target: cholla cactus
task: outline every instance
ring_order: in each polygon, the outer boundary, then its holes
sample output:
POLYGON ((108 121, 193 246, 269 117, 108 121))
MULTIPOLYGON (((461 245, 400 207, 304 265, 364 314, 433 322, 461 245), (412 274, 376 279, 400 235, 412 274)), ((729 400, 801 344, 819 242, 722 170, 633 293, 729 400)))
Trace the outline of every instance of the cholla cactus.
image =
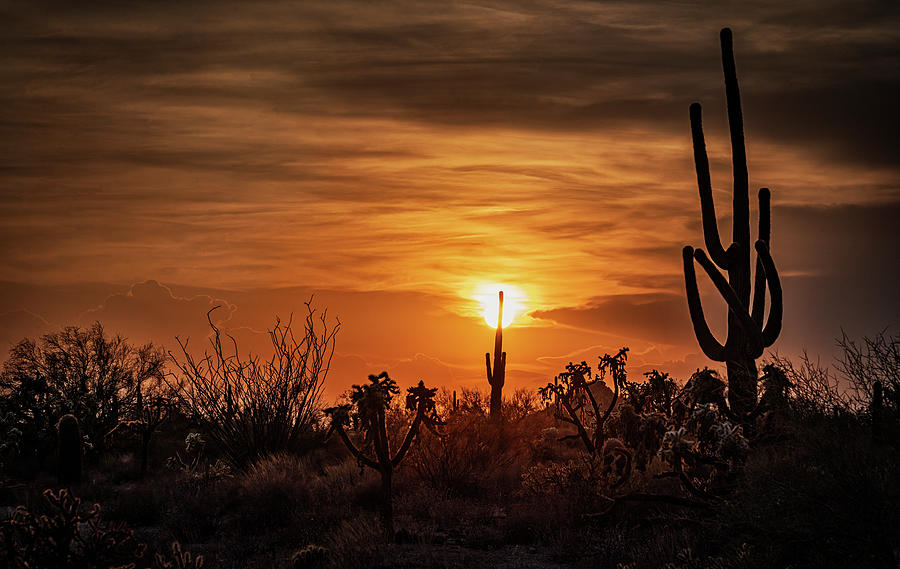
POLYGON ((296 551, 291 557, 292 567, 295 569, 315 569, 324 566, 325 561, 328 551, 326 548, 317 545, 311 544, 296 551))
POLYGON ((614 356, 606 354, 600 358, 599 373, 594 376, 586 361, 578 364, 569 363, 566 367, 566 371, 558 375, 554 381, 539 389, 539 394, 545 402, 556 401, 562 406, 567 414, 557 413, 557 418, 574 426, 588 453, 597 454, 602 448, 607 436, 605 425, 617 403, 620 388, 626 377, 625 370, 628 348, 623 348, 614 356), (600 406, 592 390, 592 386, 601 382, 607 374, 611 377, 613 384, 613 396, 605 411, 601 411, 600 406))
POLYGON ((399 448, 394 453, 391 448, 386 426, 386 414, 392 400, 399 392, 396 382, 390 378, 386 371, 378 375, 369 375, 369 384, 353 386, 350 395, 351 404, 333 407, 323 410, 332 419, 329 434, 336 432, 361 466, 372 468, 380 473, 382 481, 382 519, 387 537, 392 541, 394 536, 392 498, 392 477, 394 469, 401 464, 422 425, 436 432, 436 428, 441 422, 437 416, 434 399, 437 389, 427 388, 422 381, 407 390, 406 408, 415 412, 412 422, 399 448), (351 421, 358 424, 363 436, 363 445, 359 448, 350 438, 347 431, 351 421))
POLYGON ((663 437, 660 450, 660 454, 667 462, 672 463, 693 452, 697 444, 697 440, 690 435, 685 427, 679 427, 679 428, 667 431, 663 437))
POLYGON ((193 556, 189 551, 183 551, 181 544, 177 540, 171 543, 170 552, 168 556, 161 553, 155 554, 155 566, 159 569, 201 569, 204 565, 204 557, 200 555, 193 556))
POLYGON ((715 452, 724 458, 728 459, 743 458, 749 449, 749 443, 743 434, 743 428, 739 425, 734 425, 727 421, 713 425, 710 431, 715 445, 715 452))
POLYGON ((617 488, 625 483, 628 479, 631 473, 633 454, 619 438, 611 438, 606 440, 601 450, 600 454, 602 466, 602 472, 610 481, 610 488, 617 488))
POLYGON ((132 531, 122 524, 108 523, 101 519, 99 505, 95 504, 89 508, 83 508, 81 500, 66 489, 55 492, 48 489, 42 494, 46 503, 44 515, 37 515, 24 506, 17 507, 10 518, 0 522, 0 559, 4 560, 6 566, 18 568, 109 567, 134 567, 144 554, 145 546, 136 540, 132 531))

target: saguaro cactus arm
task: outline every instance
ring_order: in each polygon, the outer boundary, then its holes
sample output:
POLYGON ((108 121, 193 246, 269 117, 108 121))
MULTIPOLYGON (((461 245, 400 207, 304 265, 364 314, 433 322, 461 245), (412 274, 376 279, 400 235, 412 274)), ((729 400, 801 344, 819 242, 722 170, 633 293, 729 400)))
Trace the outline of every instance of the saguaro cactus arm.
POLYGON ((782 290, 778 273, 766 242, 759 239, 755 245, 758 256, 764 270, 766 282, 770 292, 771 304, 769 317, 762 331, 762 343, 764 347, 770 346, 774 343, 781 331, 783 312, 783 301, 782 290))
POLYGON ((690 107, 690 116, 695 164, 701 205, 701 215, 706 246, 713 261, 720 267, 724 269, 728 269, 728 256, 721 243, 718 231, 714 200, 713 201, 709 165, 702 125, 702 111, 700 103, 693 103, 690 107))
MULTIPOLYGON (((763 327, 763 319, 765 307, 765 290, 766 272, 762 264, 762 260, 759 256, 756 263, 753 300, 751 314, 756 324, 761 328, 763 327)), ((770 237, 770 192, 768 188, 761 188, 759 192, 759 225, 758 240, 762 241, 768 244, 770 237)))
POLYGON ((707 357, 714 361, 725 361, 725 346, 718 342, 710 330, 705 318, 700 297, 694 265, 694 249, 690 246, 684 246, 683 251, 683 262, 685 277, 686 293, 690 315, 695 334, 701 349, 707 357))
POLYGON ((752 353, 760 352, 755 357, 762 354, 762 341, 760 328, 754 322, 745 306, 740 301, 736 293, 724 277, 701 249, 694 251, 693 256, 704 269, 729 307, 731 312, 737 319, 738 323, 747 335, 748 345, 752 353))

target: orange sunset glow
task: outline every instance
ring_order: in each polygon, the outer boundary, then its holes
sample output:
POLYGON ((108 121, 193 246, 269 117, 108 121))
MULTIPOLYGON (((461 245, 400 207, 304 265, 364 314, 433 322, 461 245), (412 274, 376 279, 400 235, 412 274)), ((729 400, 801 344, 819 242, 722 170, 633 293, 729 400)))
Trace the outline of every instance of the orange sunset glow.
MULTIPOLYGON (((300 312, 306 299, 343 322, 327 391, 331 397, 374 370, 391 369, 403 383, 425 375, 450 385, 484 385, 479 357, 490 345, 497 290, 506 291, 510 385, 537 386, 570 359, 594 359, 598 351, 629 345, 636 372, 660 366, 681 376, 707 364, 693 338, 684 297, 680 247, 701 242, 687 109, 692 100, 704 101, 715 200, 721 210, 730 200, 729 142, 723 107, 719 63, 709 45, 723 17, 692 5, 452 4, 439 14, 424 5, 347 3, 295 5, 277 2, 208 5, 201 36, 188 7, 43 11, 22 5, 7 15, 3 137, 0 326, 4 351, 21 337, 98 319, 130 338, 172 346, 176 335, 205 343, 207 309, 221 304, 214 317, 250 351, 264 351, 274 317, 300 312), (690 29, 665 24, 691 20, 690 29)), ((810 351, 829 358, 841 327, 854 334, 870 333, 898 320, 897 273, 886 246, 897 241, 898 182, 893 108, 878 87, 854 89, 857 104, 845 105, 846 87, 895 78, 888 50, 860 67, 847 53, 893 45, 896 32, 885 18, 870 21, 871 33, 845 32, 838 21, 801 36, 790 33, 796 16, 772 7, 734 18, 746 42, 740 56, 748 74, 745 101, 751 188, 773 188, 773 246, 788 300, 779 352, 810 351), (865 289, 848 297, 846 280, 855 274, 880 274, 857 284, 865 289), (843 306, 840 318, 818 307, 843 306)), ((706 305, 716 334, 724 331, 725 313, 714 295, 706 305)))
POLYGON ((893 0, 700 1, 622 0, 271 0, 0 1, 0 559, 11 568, 256 569, 900 568, 900 144, 900 2, 893 0))

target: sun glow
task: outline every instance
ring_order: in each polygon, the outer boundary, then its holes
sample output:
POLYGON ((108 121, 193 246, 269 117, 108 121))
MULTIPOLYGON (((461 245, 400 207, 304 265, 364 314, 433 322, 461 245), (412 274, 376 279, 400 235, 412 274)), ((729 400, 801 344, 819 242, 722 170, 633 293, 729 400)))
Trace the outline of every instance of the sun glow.
POLYGON ((503 327, 508 327, 517 317, 525 312, 527 299, 521 288, 508 284, 486 283, 478 286, 472 297, 480 304, 480 311, 487 325, 495 329, 497 325, 499 302, 498 291, 503 291, 504 295, 503 314, 503 327))

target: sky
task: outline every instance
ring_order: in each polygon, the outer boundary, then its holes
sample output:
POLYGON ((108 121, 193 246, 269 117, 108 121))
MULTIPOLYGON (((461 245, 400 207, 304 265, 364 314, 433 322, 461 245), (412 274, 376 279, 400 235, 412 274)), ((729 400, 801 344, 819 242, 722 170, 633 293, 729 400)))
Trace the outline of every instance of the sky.
MULTIPOLYGON (((227 2, 0 2, 0 347, 68 325, 101 321, 109 331, 174 349, 176 335, 202 347, 208 333, 207 312, 247 350, 266 352, 266 327, 303 311, 306 299, 341 323, 327 396, 386 368, 399 382, 486 388, 482 354, 492 348, 493 331, 483 322, 476 296, 501 284, 522 295, 523 309, 505 335, 509 387, 537 387, 573 360, 595 362, 598 355, 630 346, 631 375, 658 367, 682 379, 708 362, 694 340, 684 296, 681 247, 703 245, 688 118, 689 104, 702 102, 721 235, 730 235, 731 167, 718 32, 732 27, 744 111, 751 189, 772 188, 772 251, 785 288, 784 331, 772 350, 794 358, 804 349, 827 364, 842 330, 857 338, 900 324, 900 111, 894 101, 900 86, 900 5, 891 1, 707 2, 465 2, 227 2)), ((724 303, 701 273, 701 288, 712 329, 721 336, 725 328, 724 303)))

